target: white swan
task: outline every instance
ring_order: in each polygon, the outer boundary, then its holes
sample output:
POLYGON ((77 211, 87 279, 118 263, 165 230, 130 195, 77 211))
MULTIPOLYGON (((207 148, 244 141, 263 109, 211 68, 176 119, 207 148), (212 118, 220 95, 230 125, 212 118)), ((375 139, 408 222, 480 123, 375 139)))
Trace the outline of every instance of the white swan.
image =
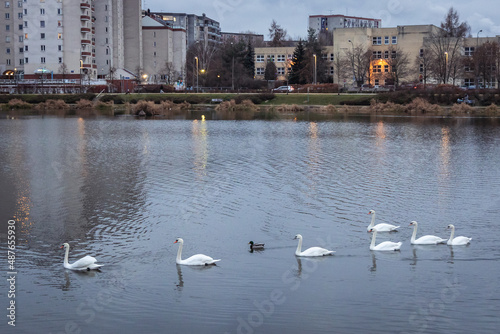
POLYGON ((64 267, 68 269, 79 271, 89 271, 94 269, 98 270, 102 265, 97 264, 94 262, 98 261, 93 257, 88 255, 78 260, 71 264, 68 263, 68 259, 70 246, 68 243, 64 243, 60 248, 65 248, 64 267))
POLYGON ((449 229, 451 229, 451 233, 450 237, 447 242, 448 245, 467 245, 473 239, 471 238, 470 238, 462 236, 454 237, 455 229, 454 225, 451 224, 446 227, 449 229))
POLYGON ((402 243, 403 242, 397 242, 385 241, 377 245, 375 245, 376 236, 378 231, 374 229, 372 229, 368 232, 373 232, 372 239, 370 246, 370 250, 381 251, 396 251, 400 250, 402 243))
POLYGON ((418 245, 435 245, 440 243, 444 243, 448 240, 447 239, 443 239, 437 236, 431 235, 426 235, 416 239, 416 235, 418 226, 418 224, 416 221, 412 221, 409 225, 414 227, 412 236, 411 237, 411 244, 418 245))
POLYGON ((367 227, 367 231, 369 231, 372 229, 376 230, 380 232, 386 232, 397 231, 395 230, 401 226, 396 226, 391 224, 383 223, 379 223, 381 224, 374 225, 376 213, 374 210, 370 210, 368 214, 373 214, 370 225, 367 227))
POLYGON ((178 253, 177 254, 176 263, 182 265, 190 265, 194 266, 201 265, 214 265, 221 259, 214 260, 213 258, 203 254, 197 254, 190 257, 184 260, 181 259, 181 255, 183 246, 183 242, 184 242, 182 238, 177 238, 175 242, 173 243, 179 243, 178 253))
POLYGON ((296 250, 295 254, 296 256, 309 257, 332 255, 336 252, 335 251, 331 251, 324 248, 318 247, 313 247, 309 248, 302 252, 301 250, 303 237, 299 234, 297 234, 294 239, 298 239, 299 240, 297 249, 296 250))

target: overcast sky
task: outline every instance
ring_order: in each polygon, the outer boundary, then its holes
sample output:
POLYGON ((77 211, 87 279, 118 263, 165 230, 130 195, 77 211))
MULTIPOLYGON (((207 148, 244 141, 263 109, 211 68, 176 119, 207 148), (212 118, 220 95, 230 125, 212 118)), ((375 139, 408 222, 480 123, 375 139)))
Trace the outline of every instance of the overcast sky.
POLYGON ((500 35, 500 2, 496 0, 441 1, 417 0, 384 0, 376 1, 360 0, 354 1, 350 0, 313 0, 309 1, 287 0, 187 0, 178 1, 157 0, 143 0, 143 8, 153 11, 178 12, 200 15, 204 13, 209 17, 220 22, 222 31, 227 32, 244 32, 251 31, 263 35, 268 40, 268 28, 274 18, 287 32, 294 39, 303 38, 307 35, 308 15, 340 14, 382 19, 382 27, 393 27, 400 25, 433 24, 439 26, 451 6, 455 7, 462 21, 466 21, 471 27, 471 35, 475 37, 481 29, 480 37, 500 35))

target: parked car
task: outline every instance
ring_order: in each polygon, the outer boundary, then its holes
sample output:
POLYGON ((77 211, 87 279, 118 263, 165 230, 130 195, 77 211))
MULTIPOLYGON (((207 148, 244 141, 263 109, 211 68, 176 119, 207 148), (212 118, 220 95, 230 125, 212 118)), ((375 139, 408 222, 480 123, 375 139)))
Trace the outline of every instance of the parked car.
POLYGON ((295 89, 291 86, 281 86, 272 90, 274 92, 291 92, 295 89))
POLYGON ((468 95, 467 95, 463 98, 458 98, 457 101, 458 104, 462 104, 462 103, 472 106, 476 105, 475 104, 475 100, 473 100, 469 99, 468 95))

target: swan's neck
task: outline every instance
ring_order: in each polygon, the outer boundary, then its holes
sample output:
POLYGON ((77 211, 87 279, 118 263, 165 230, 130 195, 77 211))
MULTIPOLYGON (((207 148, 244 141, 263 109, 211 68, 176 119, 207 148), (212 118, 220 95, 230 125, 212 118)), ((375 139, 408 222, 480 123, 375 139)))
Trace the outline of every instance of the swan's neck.
POLYGON ((182 261, 181 259, 181 255, 183 246, 183 242, 179 242, 179 246, 177 254, 176 263, 180 263, 182 261))
POLYGON ((449 241, 450 239, 450 243, 453 239, 454 237, 455 228, 453 226, 451 229, 451 233, 450 237, 449 241))
POLYGON ((69 247, 65 247, 65 251, 64 264, 65 268, 67 266, 69 266, 68 260, 69 254, 69 247))
POLYGON ((377 214, 373 213, 372 215, 371 222, 369 226, 369 227, 373 227, 374 225, 375 219, 375 215, 377 214))
POLYGON ((373 230, 372 240, 371 242, 370 249, 373 249, 375 247, 375 243, 376 239, 377 230, 373 230))
POLYGON ((301 252, 302 242, 302 238, 297 238, 299 239, 298 244, 296 251, 296 254, 300 254, 301 252))
POLYGON ((417 225, 414 225, 413 233, 412 234, 411 238, 411 242, 414 242, 416 238, 417 229, 417 225))

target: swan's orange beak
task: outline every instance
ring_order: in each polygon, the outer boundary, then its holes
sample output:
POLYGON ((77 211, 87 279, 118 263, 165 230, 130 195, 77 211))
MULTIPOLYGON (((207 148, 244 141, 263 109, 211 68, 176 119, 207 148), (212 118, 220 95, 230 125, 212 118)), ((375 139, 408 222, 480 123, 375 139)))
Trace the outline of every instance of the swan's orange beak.
POLYGON ((64 248, 64 245, 63 245, 59 247, 61 248, 60 249, 64 248))
POLYGON ((174 243, 174 244, 178 242, 177 239, 174 243))

